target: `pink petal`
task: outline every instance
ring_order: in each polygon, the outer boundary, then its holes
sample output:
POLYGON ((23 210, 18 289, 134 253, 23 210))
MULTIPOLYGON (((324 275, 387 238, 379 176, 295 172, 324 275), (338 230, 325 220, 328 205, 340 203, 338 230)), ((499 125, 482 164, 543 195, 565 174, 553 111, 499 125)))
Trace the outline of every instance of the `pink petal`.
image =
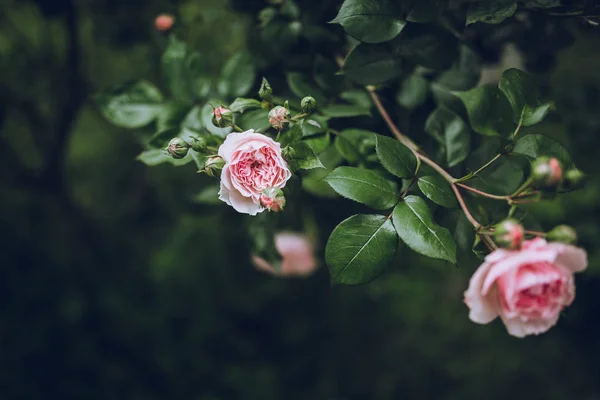
POLYGON ((464 295, 464 301, 470 310, 469 317, 473 322, 481 324, 486 324, 495 319, 498 315, 497 311, 498 307, 497 303, 496 296, 483 296, 482 291, 483 282, 493 264, 489 263, 483 263, 473 275, 470 281, 469 286, 464 295))
POLYGON ((548 248, 550 248, 558 254, 555 261, 556 264, 561 266, 572 272, 579 272, 583 271, 587 268, 588 264, 587 254, 585 250, 574 246, 561 243, 554 242, 547 245, 548 248))

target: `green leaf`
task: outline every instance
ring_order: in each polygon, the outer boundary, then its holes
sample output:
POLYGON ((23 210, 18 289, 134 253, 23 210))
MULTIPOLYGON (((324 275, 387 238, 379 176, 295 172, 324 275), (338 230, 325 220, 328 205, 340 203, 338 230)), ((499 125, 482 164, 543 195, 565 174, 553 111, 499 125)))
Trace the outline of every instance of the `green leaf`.
POLYGON ((205 187, 198 193, 191 198, 192 202, 202 204, 212 205, 223 204, 223 203, 218 197, 218 193, 220 189, 220 184, 215 184, 211 185, 205 187))
POLYGON ((397 177, 408 179, 413 177, 416 173, 418 165, 418 161, 413 152, 408 148, 395 139, 379 135, 375 135, 376 139, 376 151, 380 161, 384 168, 397 177))
POLYGON ((481 61, 478 55, 466 45, 460 45, 459 57, 450 69, 441 73, 436 80, 436 82, 448 89, 456 91, 466 91, 476 86, 480 79, 481 75, 481 61))
POLYGON ((374 209, 383 210, 391 208, 398 202, 399 194, 396 183, 387 180, 380 175, 370 170, 351 167, 338 167, 327 176, 325 180, 337 193, 345 197, 368 206, 374 209))
POLYGON ((341 136, 336 136, 334 143, 336 148, 342 157, 346 160, 351 164, 354 165, 358 164, 361 159, 361 155, 359 151, 353 143, 349 141, 346 137, 339 135, 341 136))
POLYGON ((236 124, 242 128, 242 129, 247 130, 251 128, 258 132, 266 132, 271 126, 269 122, 268 115, 268 110, 258 109, 245 112, 236 118, 236 124))
POLYGON ((169 44, 162 55, 161 62, 162 71, 171 92, 175 99, 186 102, 190 102, 197 98, 202 98, 209 94, 211 83, 206 74, 207 68, 203 59, 198 53, 190 50, 185 42, 180 40, 172 34, 169 38, 169 44))
POLYGON ((164 111, 164 107, 162 103, 163 97, 159 90, 152 84, 146 81, 138 81, 121 85, 105 93, 100 94, 96 98, 103 116, 112 123, 120 127, 127 128, 139 128, 149 124, 153 121, 164 111))
POLYGON ((162 149, 164 150, 170 140, 179 135, 180 130, 179 126, 174 128, 168 128, 162 131, 159 131, 156 133, 149 139, 148 144, 150 147, 162 149))
POLYGON ((456 94, 462 101, 466 108, 471 126, 475 131, 481 134, 491 136, 508 136, 514 129, 511 105, 502 91, 495 87, 487 85, 475 88, 466 92, 457 92, 456 94))
POLYGON ((364 109, 369 110, 372 106, 372 101, 368 93, 363 89, 354 89, 352 90, 345 91, 339 94, 340 98, 349 102, 364 109))
POLYGON ((289 162, 290 168, 294 171, 300 169, 305 169, 324 168, 324 167, 319 158, 308 144, 302 141, 296 143, 291 146, 294 150, 294 154, 292 158, 289 162))
POLYGON ((307 96, 312 96, 315 100, 319 108, 326 103, 326 97, 322 91, 317 87, 311 84, 307 77, 300 73, 291 72, 286 74, 287 83, 293 93, 301 99, 307 96))
POLYGON ((282 147, 295 143, 302 139, 303 135, 302 128, 302 122, 295 122, 297 123, 292 123, 289 129, 280 135, 279 141, 282 147))
MULTIPOLYGON (((333 93, 338 93, 343 89, 345 81, 345 77, 336 74, 338 71, 338 67, 335 61, 318 54, 315 56, 314 69, 314 81, 324 90, 333 93)), ((321 106, 318 103, 317 106, 321 106)))
POLYGON ((303 136, 306 137, 326 132, 328 129, 328 118, 320 115, 312 114, 308 117, 304 118, 302 125, 303 136))
POLYGON ((321 109, 321 112, 326 116, 332 118, 354 117, 359 116, 371 116, 370 109, 359 106, 353 105, 347 105, 333 104, 328 106, 321 109))
POLYGON ((512 153, 523 155, 531 159, 535 159, 542 156, 556 157, 565 169, 573 165, 572 159, 568 151, 557 141, 551 138, 541 134, 529 134, 518 139, 515 143, 512 153))
POLYGON ((340 223, 333 231, 327 243, 325 251, 325 258, 330 272, 332 284, 343 284, 350 285, 366 283, 376 278, 382 273, 392 260, 397 249, 398 241, 391 221, 384 216, 376 215, 355 215, 340 223))
POLYGON ((449 183, 445 179, 439 175, 427 175, 419 178, 417 184, 421 191, 433 202, 444 207, 451 208, 458 208, 458 203, 454 193, 451 188, 449 183))
POLYGON ((537 80, 531 75, 517 69, 509 69, 503 73, 498 86, 504 93, 508 99, 513 109, 513 120, 517 123, 522 120, 522 126, 529 126, 534 125, 542 121, 547 114, 554 109, 554 102, 542 102, 540 94, 540 86, 537 80))
POLYGON ((494 24, 500 23, 505 19, 512 16, 515 12, 517 8, 517 0, 496 0, 492 1, 488 0, 481 0, 470 4, 467 14, 467 25, 479 22, 494 24))
POLYGON ((240 97, 246 95, 252 87, 256 78, 256 70, 250 55, 244 51, 233 55, 226 63, 222 71, 220 80, 218 84, 218 91, 220 95, 225 97, 229 96, 236 97, 240 97))
POLYGON ((329 133, 324 133, 322 134, 314 135, 303 140, 307 144, 308 144, 315 153, 318 154, 325 150, 329 146, 330 142, 330 137, 329 133))
POLYGON ((423 104, 427 99, 429 92, 429 81, 425 78, 415 73, 410 75, 402 82, 401 87, 396 96, 396 100, 398 104, 410 110, 411 110, 423 104))
POLYGON ((256 109, 261 108, 261 104, 258 100, 254 99, 242 98, 236 98, 232 104, 228 108, 233 112, 242 113, 247 110, 252 109, 256 109))
POLYGON ((419 65, 436 70, 443 70, 449 67, 458 59, 459 53, 459 41, 457 37, 447 30, 435 25, 409 24, 402 35, 401 40, 396 40, 393 44, 397 53, 401 56, 419 65))
POLYGON ((446 260, 452 263, 456 263, 456 244, 450 232, 446 229, 436 224, 433 219, 431 211, 424 200, 419 197, 410 195, 405 197, 403 201, 396 206, 393 212, 393 224, 400 238, 406 243, 408 247, 421 254, 433 258, 446 260))
POLYGON ((275 238, 276 216, 271 213, 259 213, 258 215, 247 219, 248 233, 248 238, 251 245, 252 254, 263 259, 277 271, 281 270, 281 256, 276 247, 275 242, 275 238))
POLYGON ((388 41, 397 36, 402 30, 406 23, 398 17, 398 12, 393 0, 345 0, 336 17, 331 23, 337 23, 341 25, 349 35, 364 43, 376 43, 388 41))
POLYGON ((187 116, 192 109, 189 105, 176 102, 169 102, 165 103, 163 108, 157 117, 156 123, 156 127, 157 131, 161 131, 172 128, 177 128, 181 127, 187 116))
POLYGON ((434 137, 442 146, 443 152, 445 155, 446 163, 449 167, 453 167, 459 164, 466 159, 470 151, 471 132, 469 126, 464 122, 462 118, 447 108, 440 106, 429 116, 425 124, 425 131, 434 137))
POLYGON ((374 85, 383 83, 400 75, 402 66, 401 59, 395 55, 389 45, 381 44, 359 44, 349 53, 344 62, 342 72, 350 79, 359 84, 366 85, 374 85))

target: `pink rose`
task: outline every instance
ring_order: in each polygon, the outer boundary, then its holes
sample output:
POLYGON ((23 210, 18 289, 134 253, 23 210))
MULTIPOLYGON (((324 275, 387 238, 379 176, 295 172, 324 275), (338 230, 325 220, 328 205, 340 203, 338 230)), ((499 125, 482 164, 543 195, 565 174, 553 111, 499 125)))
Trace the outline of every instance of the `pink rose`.
POLYGON ((314 256, 314 252, 312 244, 306 236, 298 233, 286 232, 282 232, 275 235, 275 244, 276 248, 282 257, 281 270, 277 271, 263 258, 256 256, 252 256, 252 261, 257 269, 274 274, 282 276, 307 276, 314 272, 317 266, 317 263, 314 256))
POLYGON ((268 115, 269 121, 272 127, 279 130, 283 129, 288 121, 289 115, 289 111, 285 107, 277 106, 270 110, 268 115))
POLYGON ((219 194, 219 198, 239 212, 254 215, 265 210, 260 203, 261 193, 268 188, 274 188, 279 189, 283 188, 290 177, 291 173, 286 162, 282 157, 280 144, 266 136, 255 132, 251 129, 245 132, 234 132, 229 134, 223 144, 219 147, 218 154, 226 162, 221 172, 221 182, 219 194))
POLYGON ((469 287, 465 293, 465 302, 470 309, 469 318, 475 323, 486 324, 500 316, 510 334, 518 337, 545 332, 556 324, 561 311, 574 300, 575 292, 573 274, 587 269, 587 255, 585 251, 573 246, 555 242, 547 243, 545 239, 537 238, 523 243, 522 248, 518 250, 499 249, 489 254, 470 280, 469 287))

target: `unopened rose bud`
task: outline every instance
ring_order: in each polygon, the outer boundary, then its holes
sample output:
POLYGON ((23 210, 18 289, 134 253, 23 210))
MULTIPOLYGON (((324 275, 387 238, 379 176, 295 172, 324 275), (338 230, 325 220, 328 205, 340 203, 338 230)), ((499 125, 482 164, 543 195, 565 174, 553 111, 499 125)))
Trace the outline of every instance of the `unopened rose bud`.
POLYGON ((309 96, 307 96, 302 99, 301 104, 301 108, 303 113, 309 114, 313 112, 315 110, 316 106, 316 101, 313 97, 309 96))
POLYGON ((270 110, 268 115, 269 121, 272 127, 278 130, 282 130, 289 122, 289 116, 290 114, 287 108, 281 106, 277 106, 270 110))
POLYGON ((543 188, 550 188, 555 186, 561 182, 563 176, 562 167, 557 158, 540 157, 534 161, 532 165, 532 179, 535 186, 543 188))
POLYGON ((511 249, 519 249, 524 239, 524 230, 521 224, 517 221, 513 219, 506 219, 495 226, 494 235, 494 240, 499 246, 511 249))
POLYGON ((282 190, 277 188, 266 188, 262 193, 260 197, 260 202, 261 206, 268 210, 273 212, 277 212, 282 211, 286 203, 286 199, 285 198, 282 190))
POLYGON ((220 106, 213 110, 212 123, 216 126, 222 128, 229 127, 233 125, 233 113, 230 109, 220 106))
POLYGON ((167 32, 171 30, 174 25, 175 21, 175 17, 169 14, 161 14, 156 17, 155 22, 155 29, 161 32, 167 32))
POLYGON ((554 228, 546 234, 546 240, 560 242, 567 244, 573 244, 577 242, 577 234, 575 230, 571 227, 566 225, 559 225, 554 228))
POLYGON ((269 102, 272 100, 273 96, 273 91, 269 83, 266 78, 263 77, 260 89, 259 90, 258 94, 261 99, 266 101, 269 102))
POLYGON ((573 168, 565 172, 564 179, 564 184, 567 189, 572 190, 580 188, 584 185, 585 181, 585 174, 580 170, 576 168, 573 168))
POLYGON ((172 139, 168 144, 167 148, 165 149, 169 155, 175 159, 180 159, 184 158, 187 154, 190 147, 190 145, 182 139, 178 137, 172 139))
POLYGON ((214 156, 209 158, 208 158, 205 163, 204 171, 208 175, 212 177, 215 177, 223 168, 225 164, 225 161, 219 156, 214 156))
POLYGON ((203 138, 193 138, 193 140, 191 144, 191 147, 194 151, 202 153, 206 151, 207 147, 207 143, 205 139, 203 138))

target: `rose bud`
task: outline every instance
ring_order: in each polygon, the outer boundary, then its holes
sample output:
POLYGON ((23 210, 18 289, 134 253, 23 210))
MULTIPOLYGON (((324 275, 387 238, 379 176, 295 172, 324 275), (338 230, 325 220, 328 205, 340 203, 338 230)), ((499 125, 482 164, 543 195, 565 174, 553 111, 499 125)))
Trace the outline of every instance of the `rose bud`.
POLYGON ((260 89, 259 90, 258 94, 261 99, 269 102, 272 100, 273 96, 272 97, 273 91, 269 83, 266 78, 263 77, 260 89))
POLYGON ((282 149, 282 155, 284 159, 289 160, 293 159, 295 154, 295 151, 292 147, 288 146, 287 146, 282 149))
POLYGON ((262 207, 268 210, 273 212, 277 212, 282 211, 286 203, 286 199, 285 198, 282 190, 278 188, 266 188, 262 193, 259 200, 262 207))
POLYGON ((209 176, 214 177, 222 170, 225 164, 225 162, 222 157, 218 156, 212 156, 207 159, 205 163, 204 170, 209 176))
POLYGON ((577 242, 577 234, 575 230, 571 227, 566 225, 559 225, 554 228, 546 234, 546 239, 555 242, 559 242, 567 244, 573 244, 577 242))
POLYGON ((524 230, 522 225, 517 221, 513 219, 506 219, 495 226, 494 235, 494 239, 497 244, 502 247, 510 249, 516 249, 520 248, 524 238, 524 230))
POLYGON ((216 126, 220 128, 224 128, 229 127, 233 125, 233 113, 230 109, 220 106, 213 110, 212 119, 212 123, 216 126))
POLYGON ((309 96, 305 96, 301 101, 301 108, 303 113, 309 114, 313 112, 315 110, 316 106, 316 101, 313 97, 309 96))
POLYGON ((175 17, 169 14, 161 14, 156 17, 155 22, 155 29, 161 32, 167 32, 171 30, 174 25, 175 21, 175 17))
POLYGON ((557 185, 562 179, 563 172, 562 171, 562 167, 559 161, 556 158, 540 157, 534 161, 532 165, 532 178, 534 186, 542 188, 551 188, 557 185))
POLYGON ((290 114, 287 108, 281 106, 277 106, 270 110, 268 115, 269 121, 272 127, 278 130, 282 130, 286 125, 289 121, 289 116, 290 114))
POLYGON ((194 151, 202 153, 206 151, 207 147, 207 143, 205 139, 203 138, 193 138, 193 140, 191 144, 191 147, 194 151))
POLYGON ((182 139, 178 137, 174 137, 176 138, 171 139, 167 146, 165 150, 169 155, 175 159, 180 159, 184 158, 187 154, 190 147, 190 145, 182 139))
POLYGON ((275 235, 275 247, 282 257, 281 264, 281 269, 278 271, 269 263, 263 258, 256 256, 252 256, 252 261, 257 269, 263 271, 276 275, 284 277, 306 277, 312 274, 318 266, 318 264, 314 256, 314 247, 310 240, 303 234, 290 232, 280 232, 275 235))
POLYGON ((585 180, 585 174, 580 170, 576 168, 572 168, 567 171, 564 176, 564 183, 565 189, 570 190, 578 189, 584 186, 585 180))
POLYGON ((547 243, 542 237, 524 242, 520 250, 498 249, 488 255, 483 263, 472 276, 464 300, 470 310, 469 317, 475 323, 486 324, 500 316, 509 334, 518 337, 544 333, 556 324, 563 309, 572 303, 575 296, 574 273, 587 269, 587 253, 582 249, 562 243, 547 243))

